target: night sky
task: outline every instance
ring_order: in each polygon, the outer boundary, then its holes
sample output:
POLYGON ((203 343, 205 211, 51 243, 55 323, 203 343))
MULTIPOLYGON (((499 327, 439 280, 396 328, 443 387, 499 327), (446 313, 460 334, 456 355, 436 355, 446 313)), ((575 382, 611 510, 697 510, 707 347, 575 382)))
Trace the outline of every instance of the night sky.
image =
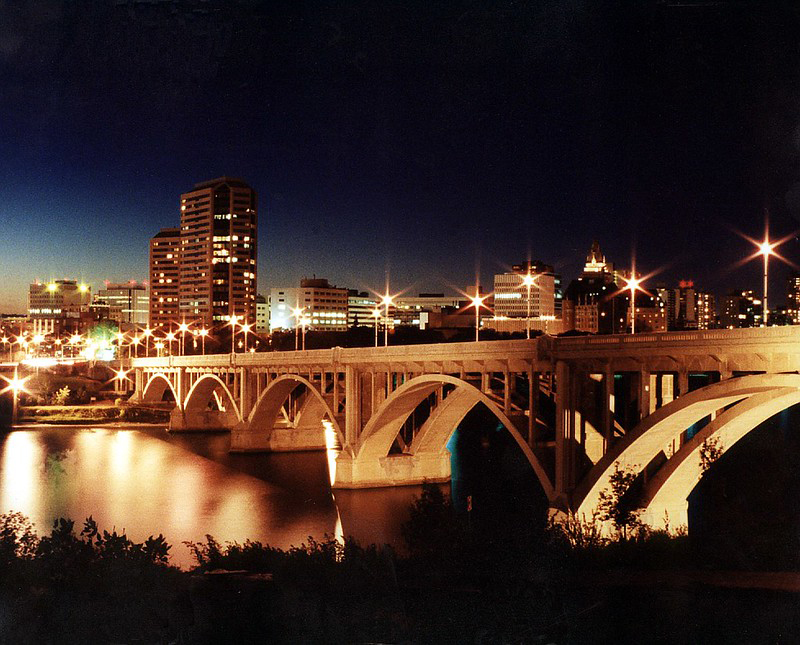
MULTIPOLYGON (((530 256, 555 265, 567 282, 578 274, 592 239, 597 238, 610 260, 627 267, 634 252, 638 269, 662 272, 648 284, 686 279, 720 294, 734 287, 760 289, 759 262, 734 266, 751 248, 735 231, 760 238, 768 209, 773 236, 788 235, 800 226, 800 10, 774 3, 677 2, 330 2, 326 3, 15 0, 0 7, 0 311, 23 311, 29 281, 78 277, 99 288, 103 280, 146 279, 148 239, 162 227, 178 225, 179 195, 200 181, 226 174, 247 180, 260 194, 259 292, 315 274, 350 288, 382 288, 388 271, 393 291, 446 291, 474 284, 477 269, 489 289, 492 275, 530 256)), ((771 303, 782 303, 786 270, 771 272, 771 303)), ((781 248, 787 257, 800 264, 800 244, 794 237, 781 248)))

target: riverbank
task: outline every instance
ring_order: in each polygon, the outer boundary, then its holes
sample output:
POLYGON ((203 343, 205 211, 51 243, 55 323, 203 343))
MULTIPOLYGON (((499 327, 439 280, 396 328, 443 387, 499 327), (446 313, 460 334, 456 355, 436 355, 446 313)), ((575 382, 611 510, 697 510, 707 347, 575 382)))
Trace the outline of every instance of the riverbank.
POLYGON ((24 406, 19 409, 18 422, 23 423, 67 424, 128 422, 135 423, 169 423, 170 410, 148 406, 139 406, 124 404, 112 405, 48 406, 24 406))

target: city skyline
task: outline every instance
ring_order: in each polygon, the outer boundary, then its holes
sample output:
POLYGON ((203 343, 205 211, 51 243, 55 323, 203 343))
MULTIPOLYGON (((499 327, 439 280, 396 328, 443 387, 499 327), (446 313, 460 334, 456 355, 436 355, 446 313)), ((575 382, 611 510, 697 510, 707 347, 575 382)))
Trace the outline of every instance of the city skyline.
MULTIPOLYGON (((181 194, 199 180, 228 174, 248 181, 261 196, 259 292, 317 274, 352 288, 382 290, 386 280, 411 292, 448 291, 481 281, 527 258, 551 263, 566 281, 578 274, 587 248, 595 238, 620 268, 632 263, 668 284, 686 278, 719 295, 732 288, 761 289, 758 264, 736 265, 751 249, 734 231, 759 238, 767 208, 776 238, 797 229, 800 198, 797 143, 800 76, 793 63, 794 12, 776 7, 752 12, 729 6, 672 7, 653 2, 623 11, 554 2, 535 7, 507 3, 483 8, 456 3, 420 9, 353 3, 304 10, 277 3, 268 7, 182 8, 180 4, 122 6, 99 3, 78 8, 55 2, 44 9, 33 3, 0 9, 0 65, 4 71, 0 94, 4 236, 0 241, 0 312, 23 312, 27 285, 35 279, 78 279, 94 285, 146 278, 149 237, 175 222, 181 194), (207 36, 214 46, 198 48, 193 43, 207 36)), ((774 263, 769 291, 780 294, 787 269, 774 263)), ((790 259, 800 257, 796 237, 782 249, 790 259)))

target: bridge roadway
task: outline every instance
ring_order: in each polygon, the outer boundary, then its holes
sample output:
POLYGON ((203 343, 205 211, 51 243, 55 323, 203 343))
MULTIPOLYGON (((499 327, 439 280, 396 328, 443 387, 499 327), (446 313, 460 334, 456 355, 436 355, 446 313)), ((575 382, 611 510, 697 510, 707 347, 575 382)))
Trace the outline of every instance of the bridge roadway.
POLYGON ((800 326, 611 336, 542 337, 523 340, 241 354, 132 359, 130 367, 135 376, 134 401, 162 401, 170 395, 176 402, 170 421, 170 431, 230 429, 232 451, 276 451, 339 448, 332 485, 341 488, 388 486, 447 480, 451 472, 446 442, 468 412, 481 403, 500 420, 525 454, 554 510, 590 518, 617 468, 638 472, 644 519, 654 526, 672 528, 686 523, 687 497, 702 474, 701 447, 710 439, 722 453, 761 422, 800 400, 800 326))

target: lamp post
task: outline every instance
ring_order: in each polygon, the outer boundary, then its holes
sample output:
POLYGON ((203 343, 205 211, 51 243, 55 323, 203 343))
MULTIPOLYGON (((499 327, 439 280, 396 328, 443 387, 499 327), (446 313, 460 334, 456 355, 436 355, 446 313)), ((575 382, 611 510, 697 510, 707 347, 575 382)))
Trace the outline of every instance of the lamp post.
POLYGON ((149 339, 153 332, 149 327, 147 327, 143 330, 143 334, 145 339, 144 341, 146 350, 146 357, 149 357, 149 339))
POLYGON ((130 359, 131 349, 131 345, 136 348, 133 350, 134 356, 134 357, 138 358, 138 347, 140 343, 140 337, 134 334, 130 345, 129 346, 129 357, 130 359))
POLYGON ((161 341, 157 341, 154 346, 157 352, 157 357, 161 357, 162 355, 162 351, 164 347, 164 343, 161 341))
POLYGON ((171 331, 166 334, 166 339, 168 343, 168 352, 170 356, 173 354, 171 345, 174 340, 176 340, 174 332, 171 331))
POLYGON ((768 262, 770 255, 774 255, 773 250, 776 244, 770 243, 767 235, 765 235, 765 239, 759 246, 759 254, 763 256, 763 318, 763 327, 768 325, 768 262))
POLYGON ((205 355, 205 339, 209 332, 207 328, 204 328, 200 329, 199 334, 201 337, 202 355, 205 355))
POLYGON ((522 283, 526 286, 527 290, 527 304, 526 327, 526 338, 530 340, 530 326, 531 304, 531 287, 535 282, 535 278, 528 272, 524 277, 522 283))
POLYGON ((476 295, 471 298, 471 303, 475 310, 475 341, 478 342, 479 340, 479 323, 480 319, 479 314, 481 306, 483 306, 483 302, 487 296, 480 296, 476 291, 476 295))
POLYGON ((180 344, 179 349, 180 355, 183 356, 185 352, 185 334, 189 329, 189 325, 183 322, 179 325, 180 337, 180 344))
POLYGON ((374 319, 374 341, 375 347, 378 347, 378 332, 379 320, 381 315, 381 311, 377 307, 372 310, 372 315, 374 319))
POLYGON ((630 309, 631 321, 631 335, 635 334, 635 293, 638 288, 639 290, 642 280, 635 277, 635 271, 632 271, 631 278, 626 280, 626 289, 631 290, 631 305, 630 309))
POLYGON ((230 321, 229 323, 231 327, 231 354, 235 353, 235 329, 238 322, 238 317, 234 314, 230 316, 230 321))
POLYGON ((248 323, 241 325, 241 328, 244 333, 244 349, 246 353, 248 350, 248 333, 249 333, 251 329, 251 325, 248 323))
POLYGON ((388 337, 389 315, 389 308, 392 303, 393 305, 393 299, 391 295, 387 294, 382 297, 382 303, 385 307, 385 316, 384 339, 384 346, 388 346, 388 337))
POLYGON ((299 350, 299 341, 298 328, 301 324, 301 319, 305 310, 305 307, 298 307, 300 306, 292 308, 292 315, 295 319, 295 351, 299 350))

